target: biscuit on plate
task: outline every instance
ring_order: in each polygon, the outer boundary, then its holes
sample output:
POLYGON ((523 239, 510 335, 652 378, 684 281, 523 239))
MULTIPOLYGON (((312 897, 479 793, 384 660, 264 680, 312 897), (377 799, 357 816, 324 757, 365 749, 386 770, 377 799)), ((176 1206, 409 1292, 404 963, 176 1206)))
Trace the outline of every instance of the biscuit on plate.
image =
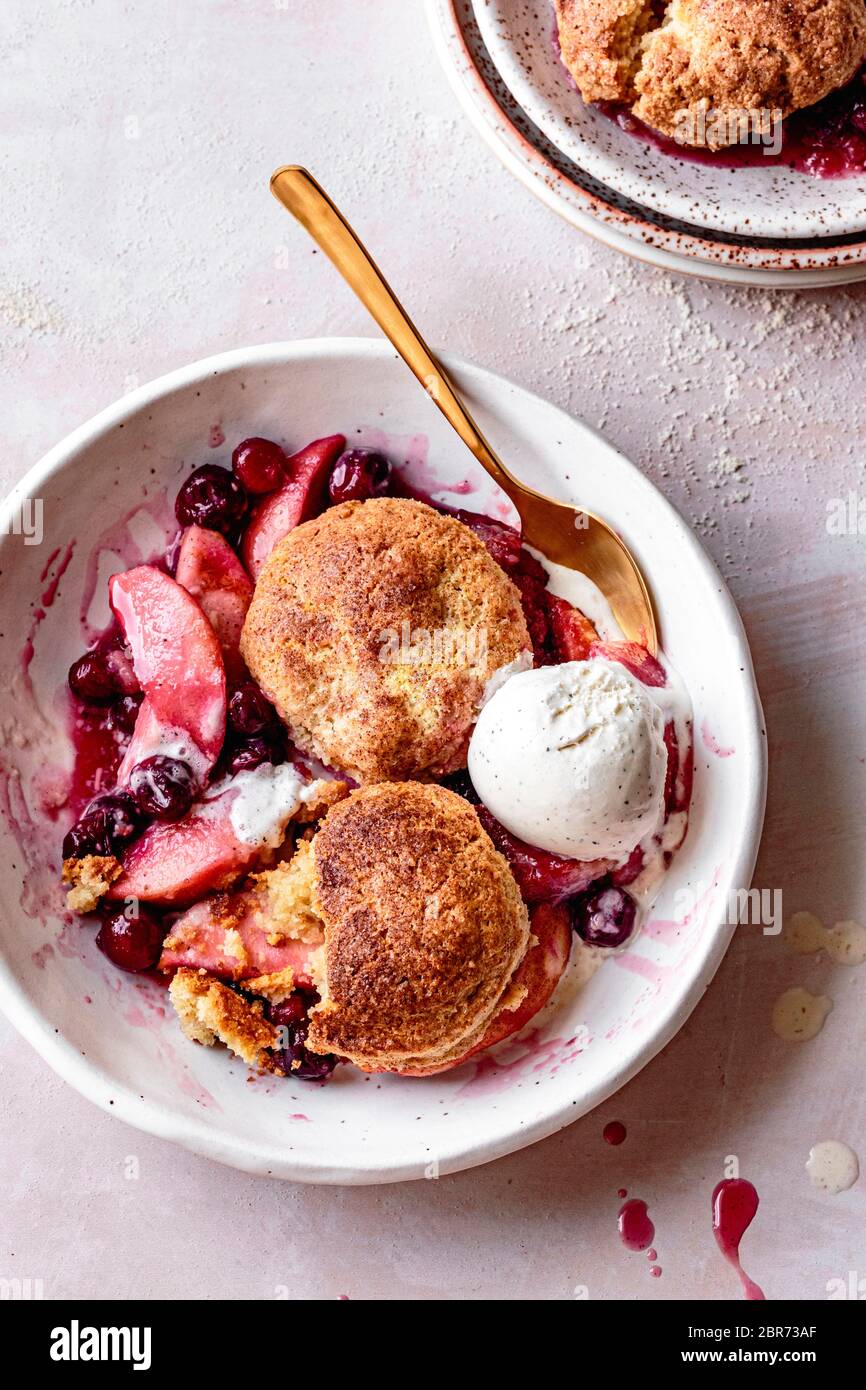
POLYGON ((555 0, 563 58, 586 101, 609 100, 627 104, 638 118, 663 134, 688 144, 718 147, 736 142, 745 130, 745 121, 764 112, 786 115, 817 102, 852 79, 866 59, 866 7, 861 0, 680 0, 668 4, 647 0, 555 0))

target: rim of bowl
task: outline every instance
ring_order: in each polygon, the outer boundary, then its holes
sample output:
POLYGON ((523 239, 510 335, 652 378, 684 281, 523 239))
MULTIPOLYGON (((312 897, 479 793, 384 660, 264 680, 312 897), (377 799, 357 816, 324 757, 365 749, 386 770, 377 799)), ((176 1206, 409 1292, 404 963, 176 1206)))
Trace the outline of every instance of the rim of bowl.
MULTIPOLYGON (((179 1118, 113 1078, 65 1039, 33 1005, 0 954, 0 1007, 16 1028, 62 1079, 103 1111, 157 1137, 167 1139, 193 1152, 245 1171, 289 1180, 325 1184, 370 1184, 419 1179, 417 1163, 363 1166, 356 1161, 318 1165, 291 1160, 283 1149, 249 1148, 241 1136, 220 1134, 193 1117, 179 1118)), ((360 360, 395 356, 390 344, 379 338, 333 337, 266 344, 230 350, 176 369, 128 393, 67 435, 26 472, 0 505, 0 552, 7 539, 8 524, 19 497, 29 495, 86 448, 151 403, 212 376, 261 365, 281 366, 299 358, 331 360, 343 353, 360 360)), ((576 1114, 572 1100, 557 1106, 529 1125, 510 1125, 470 1143, 452 1143, 439 1155, 442 1173, 461 1171, 512 1153, 554 1134, 607 1100, 650 1062, 679 1031, 710 984, 728 948, 735 926, 721 920, 708 936, 708 946, 682 999, 660 1016, 656 1029, 633 1058, 588 1087, 576 1114)), ((751 708, 743 793, 744 815, 739 828, 739 847, 729 875, 732 886, 750 887, 760 842, 766 801, 767 751, 762 708, 745 629, 726 583, 694 533, 661 491, 592 427, 579 422, 607 450, 618 455, 632 473, 636 488, 647 490, 681 530, 693 563, 710 573, 738 652, 740 674, 751 708)), ((575 416, 497 373, 445 352, 442 361, 458 380, 480 379, 531 396, 573 425, 575 416)))

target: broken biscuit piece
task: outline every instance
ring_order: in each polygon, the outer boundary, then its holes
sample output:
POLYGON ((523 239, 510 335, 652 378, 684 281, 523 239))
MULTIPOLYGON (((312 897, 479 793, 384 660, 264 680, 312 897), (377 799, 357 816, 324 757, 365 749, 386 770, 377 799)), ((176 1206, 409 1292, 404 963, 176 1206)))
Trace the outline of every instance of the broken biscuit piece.
POLYGON ((272 1052, 278 1045, 278 1030, 263 1017, 264 1005, 258 1001, 250 1002, 233 989, 203 972, 181 968, 175 975, 169 988, 169 994, 179 1018, 182 1030, 189 1039, 207 1046, 223 1043, 249 1066, 264 1071, 274 1071, 272 1052))
POLYGON ((114 856, 88 855, 82 858, 69 858, 64 861, 62 871, 62 881, 71 886, 67 898, 67 905, 74 913, 85 914, 94 911, 100 900, 108 891, 112 883, 122 875, 122 866, 114 856))

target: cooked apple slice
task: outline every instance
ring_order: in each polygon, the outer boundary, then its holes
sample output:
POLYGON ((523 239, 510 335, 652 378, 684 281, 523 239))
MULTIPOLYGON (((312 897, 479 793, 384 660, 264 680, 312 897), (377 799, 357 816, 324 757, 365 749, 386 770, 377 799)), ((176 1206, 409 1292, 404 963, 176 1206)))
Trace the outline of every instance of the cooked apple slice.
POLYGON ((462 1057, 447 1067, 401 1073, 408 1076, 426 1076, 453 1069, 478 1054, 521 1030, 549 1001, 568 964, 573 936, 570 911, 565 905, 540 904, 531 911, 531 930, 535 940, 514 976, 513 984, 526 990, 524 997, 514 1010, 503 1009, 494 1017, 481 1041, 462 1057))
POLYGON ((663 667, 649 652, 646 648, 637 643, 621 641, 623 642, 597 642, 592 646, 590 656, 620 663, 646 686, 659 688, 666 687, 667 677, 663 667))
POLYGON ((616 865, 609 860, 584 861, 557 855, 526 843, 509 833, 484 805, 478 805, 476 809, 480 821, 496 848, 507 860, 523 897, 527 903, 559 903, 584 891, 594 882, 608 873, 616 865))
POLYGON ((109 585, 109 600, 132 652, 134 670, 145 696, 128 749, 117 775, 123 784, 136 763, 149 756, 163 752, 187 761, 201 781, 219 757, 225 735, 226 715, 226 677, 220 644, 211 625, 191 595, 171 577, 153 566, 143 565, 113 576, 109 585))
POLYGON ((557 656, 561 662, 580 661, 588 657, 592 648, 599 640, 599 635, 593 623, 579 610, 566 600, 548 593, 547 598, 548 612, 553 640, 557 656))
POLYGON ((502 1010, 493 1020, 481 1041, 469 1056, 488 1048, 519 1031, 548 1003, 568 963, 573 936, 570 911, 565 905, 539 904, 531 912, 531 931, 536 940, 527 953, 514 978, 515 985, 525 987, 526 995, 515 1010, 502 1010))
POLYGON ((242 542, 242 558, 253 580, 257 580, 263 566, 275 545, 297 526, 317 513, 324 502, 330 470, 346 448, 346 438, 340 434, 313 442, 285 462, 289 480, 281 489, 265 498, 254 510, 242 542))
POLYGON ((245 667, 239 648, 240 636, 246 614, 252 600, 253 586, 243 566, 228 541, 219 533, 193 524, 184 532, 178 554, 176 580, 198 603, 214 630, 221 646, 227 676, 235 684, 243 678, 245 667))
POLYGON ((230 886, 252 868, 261 857, 259 848, 238 839, 228 813, 229 807, 219 807, 213 800, 197 805, 182 820, 175 823, 153 823, 122 856, 123 874, 113 885, 109 897, 116 899, 134 898, 167 906, 181 906, 194 902, 208 892, 230 886))
POLYGON ((311 989, 313 985, 310 963, 311 956, 322 945, 323 935, 308 932, 308 940, 280 937, 267 911, 267 892, 259 887, 232 894, 219 894, 196 904, 175 923, 166 939, 159 965, 161 970, 168 972, 183 967, 202 969, 221 978, 238 982, 276 974, 291 968, 294 988, 311 989))
POLYGON ((152 823, 120 858, 124 872, 112 885, 111 896, 116 899, 135 898, 164 905, 189 905, 208 893, 231 886, 252 868, 273 858, 272 851, 281 845, 289 820, 319 794, 320 782, 307 783, 305 777, 291 763, 278 766, 263 764, 212 787, 184 818, 174 823, 152 823))

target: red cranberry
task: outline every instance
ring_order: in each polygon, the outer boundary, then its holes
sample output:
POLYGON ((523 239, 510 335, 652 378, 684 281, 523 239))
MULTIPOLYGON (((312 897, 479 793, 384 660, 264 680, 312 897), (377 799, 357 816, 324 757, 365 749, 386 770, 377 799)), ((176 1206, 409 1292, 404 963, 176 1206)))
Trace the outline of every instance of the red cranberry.
POLYGON ((260 437, 251 437, 238 445, 231 456, 234 474, 249 494, 264 494, 277 490, 286 481, 285 464, 286 457, 282 448, 274 442, 260 437))
POLYGON ((547 572, 529 551, 523 549, 518 564, 510 576, 520 592, 523 610, 532 643, 535 660, 537 665, 548 664, 557 658, 553 653, 547 599, 547 572))
POLYGON ((329 492, 332 503, 340 503, 354 500, 362 501, 382 495, 387 492, 390 480, 391 466, 383 455, 369 450, 357 449, 344 453, 332 470, 329 482, 329 492))
POLYGON ((82 858, 88 855, 107 856, 115 854, 141 830, 141 818, 135 801, 129 793, 122 791, 98 797, 90 803, 79 820, 70 830, 64 839, 62 848, 63 858, 82 858))
POLYGON ((165 931, 162 925, 153 914, 144 908, 138 907, 136 916, 128 919, 122 911, 104 920, 96 936, 96 944, 103 953, 114 965, 123 970, 136 973, 155 967, 160 958, 165 931))
POLYGON ((270 1006, 268 1019, 281 1031, 280 1046, 275 1058, 277 1066, 287 1077, 321 1083, 327 1081, 337 1065, 338 1058, 330 1054, 322 1055, 310 1051, 305 1045, 309 1027, 308 1010, 314 1002, 318 1002, 318 996, 297 992, 279 1006, 270 1006))
POLYGON ((229 700, 228 707, 228 720, 233 730, 244 736, 252 736, 260 733, 274 722, 275 710, 256 684, 248 682, 234 691, 229 700))
POLYGON ((188 810, 197 790, 195 777, 189 765, 184 761, 166 756, 156 755, 143 760, 134 767, 129 778, 129 786, 140 811, 145 815, 161 821, 178 821, 188 810))
POLYGON ((476 809, 480 820, 495 846, 508 862, 524 900, 529 903, 547 902, 560 903, 588 889, 608 867, 607 863, 587 862, 554 854, 526 843, 511 834, 482 804, 476 809))
POLYGON ((301 991, 296 991, 279 1005, 272 1005, 269 1010, 269 1019, 274 1026, 288 1028, 306 1021, 309 1005, 307 997, 301 991))
POLYGON ((636 912, 635 901, 621 888, 608 886, 579 900, 574 909, 574 927, 580 937, 589 944, 611 948, 621 946, 633 934, 636 912))
POLYGON ((182 526, 197 525, 220 532, 230 538, 236 535, 247 512, 248 502, 247 493, 232 473, 216 465, 204 465, 193 472, 180 489, 175 504, 176 517, 182 526))
POLYGON ((104 651, 94 651, 86 653, 70 666, 68 681, 70 688, 79 699, 89 704, 103 704, 112 702, 121 695, 129 694, 138 688, 131 663, 122 651, 114 649, 104 651))
POLYGON ((484 543, 493 559, 507 572, 518 566, 521 558, 522 544, 520 533, 504 523, 463 510, 456 510, 451 514, 475 533, 484 543))

